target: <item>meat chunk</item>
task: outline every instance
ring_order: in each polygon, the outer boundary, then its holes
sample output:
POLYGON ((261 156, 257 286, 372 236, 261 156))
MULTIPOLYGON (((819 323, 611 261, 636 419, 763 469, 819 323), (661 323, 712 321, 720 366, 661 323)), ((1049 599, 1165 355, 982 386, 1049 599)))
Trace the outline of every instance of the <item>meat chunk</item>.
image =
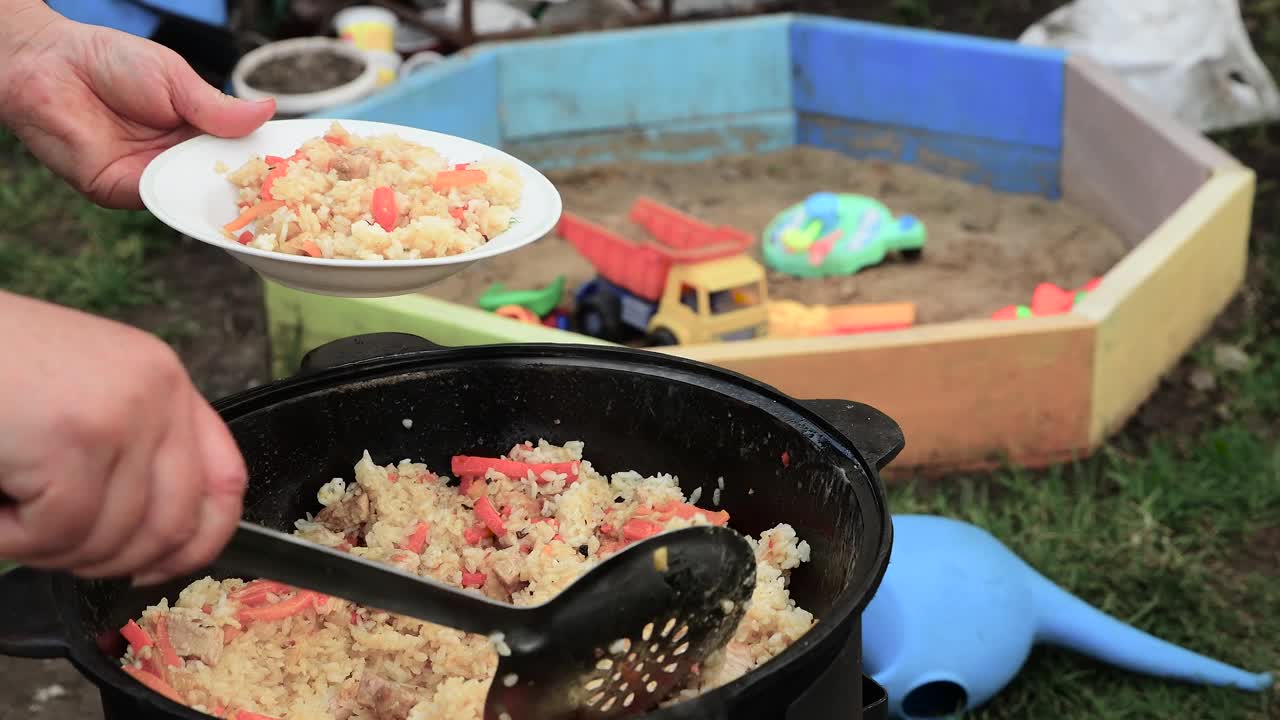
POLYGON ((202 613, 184 613, 172 612, 169 617, 168 630, 171 642, 177 654, 185 658, 195 658, 210 666, 216 664, 224 646, 224 634, 223 629, 202 613))
POLYGON ((326 507, 317 514, 315 521, 333 532, 343 533, 361 532, 370 518, 370 501, 368 495, 363 492, 326 507))
POLYGON ((523 513, 524 517, 530 520, 540 519, 542 503, 530 497, 526 493, 518 491, 505 491, 496 494, 494 498, 494 506, 500 508, 511 508, 513 514, 523 513))
POLYGON ((516 585, 520 581, 524 563, 517 547, 492 554, 488 560, 487 565, 490 570, 501 582, 509 587, 516 585))
POLYGON ((415 689, 411 686, 386 680, 375 676, 365 678, 361 683, 357 696, 358 704, 373 711, 375 720, 406 720, 411 710, 418 700, 415 689))
POLYGON ((413 552, 404 550, 396 550, 391 552, 384 558, 383 562, 409 574, 416 574, 421 564, 421 556, 413 552))
POLYGON ((484 584, 481 588, 481 592, 487 597, 498 602, 505 603, 510 603, 512 599, 511 593, 508 587, 498 579, 495 575, 490 573, 485 575, 485 580, 484 584))
POLYGON ((339 155, 333 160, 331 167, 342 180, 353 180, 367 178, 372 168, 373 161, 368 149, 363 147, 350 150, 339 155))
POLYGON ((756 661, 749 647, 741 643, 735 641, 727 644, 724 653, 725 660, 721 669, 721 676, 728 682, 741 677, 756 667, 756 661))

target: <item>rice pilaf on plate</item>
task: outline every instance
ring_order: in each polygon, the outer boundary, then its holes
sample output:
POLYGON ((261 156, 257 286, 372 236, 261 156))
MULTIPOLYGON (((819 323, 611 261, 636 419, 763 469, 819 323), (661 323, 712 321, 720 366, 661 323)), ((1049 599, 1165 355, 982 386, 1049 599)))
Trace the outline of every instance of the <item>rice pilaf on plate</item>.
MULTIPOLYGON (((270 581, 202 578, 185 588, 172 604, 165 598, 121 630, 130 646, 121 662, 126 671, 151 689, 205 713, 234 720, 480 720, 502 646, 493 639, 375 610, 270 581)), ((550 599, 596 563, 632 543, 655 534, 696 525, 729 523, 728 512, 699 507, 683 494, 676 478, 665 474, 648 477, 629 471, 603 477, 583 458, 581 442, 557 446, 543 442, 518 445, 501 458, 455 456, 451 464, 457 485, 408 460, 380 467, 366 452, 355 468, 353 483, 333 478, 317 494, 323 510, 296 523, 296 536, 515 605, 537 605, 550 599)), ((733 681, 784 651, 814 625, 813 615, 795 605, 788 590, 789 572, 809 559, 810 548, 789 525, 780 524, 750 541, 757 559, 757 582, 748 610, 729 644, 699 668, 691 684, 666 702, 672 705, 733 681)))
POLYGON ((506 163, 472 159, 447 159, 432 148, 390 134, 363 137, 351 134, 335 121, 325 135, 308 140, 290 156, 256 156, 225 176, 235 186, 238 217, 223 227, 225 237, 257 249, 311 257, 368 260, 407 260, 452 256, 478 248, 511 226, 520 203, 522 183, 516 168, 506 163))

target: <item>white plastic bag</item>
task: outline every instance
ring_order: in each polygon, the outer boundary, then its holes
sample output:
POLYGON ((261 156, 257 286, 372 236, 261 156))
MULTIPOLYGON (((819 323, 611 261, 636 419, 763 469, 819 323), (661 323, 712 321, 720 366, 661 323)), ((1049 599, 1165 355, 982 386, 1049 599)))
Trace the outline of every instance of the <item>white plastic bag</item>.
POLYGON ((1074 0, 1031 26, 1019 39, 1024 44, 1059 48, 1084 55, 1113 72, 1129 86, 1188 125, 1205 132, 1270 121, 1280 117, 1280 91, 1250 43, 1236 0, 1074 0))
MULTIPOLYGON (((630 18, 636 16, 639 10, 657 10, 660 6, 660 0, 548 0, 554 4, 545 11, 539 19, 540 25, 555 26, 581 23, 590 20, 598 22, 630 18)), ((744 12, 756 9, 764 5, 765 0, 675 0, 672 10, 673 16, 677 18, 700 13, 744 12)), ((532 2, 535 0, 513 0, 517 2, 532 2)))
MULTIPOLYGON (((489 34, 531 29, 536 26, 535 22, 526 12, 500 0, 476 0, 473 4, 473 31, 478 34, 489 34)), ((424 14, 428 19, 454 29, 461 28, 461 0, 449 0, 444 7, 428 10, 424 14)))

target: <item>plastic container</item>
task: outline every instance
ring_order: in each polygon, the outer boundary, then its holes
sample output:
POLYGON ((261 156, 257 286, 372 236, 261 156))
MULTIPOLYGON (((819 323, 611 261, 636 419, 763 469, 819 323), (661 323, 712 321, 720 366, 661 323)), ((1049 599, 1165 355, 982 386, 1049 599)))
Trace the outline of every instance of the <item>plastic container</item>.
POLYGON ((384 8, 373 6, 352 6, 339 11, 333 18, 334 26, 341 40, 352 43, 361 50, 372 51, 395 51, 395 37, 399 18, 392 12, 384 8))
POLYGON ((366 51, 365 55, 369 62, 375 68, 377 88, 385 87, 395 82, 400 74, 404 61, 399 53, 394 51, 366 51))
POLYGON ((442 61, 446 58, 443 55, 434 51, 429 50, 416 53, 404 61, 400 69, 401 74, 406 77, 419 70, 442 61))
POLYGON ((266 44, 244 55, 234 68, 231 79, 232 92, 237 97, 252 101, 275 97, 277 104, 277 118, 297 117, 356 102, 373 93, 378 87, 378 69, 366 55, 351 44, 325 37, 304 37, 266 44), (266 62, 292 54, 320 50, 327 50, 358 59, 365 67, 364 71, 349 83, 317 92, 297 94, 276 94, 263 91, 249 85, 247 79, 252 72, 266 62))

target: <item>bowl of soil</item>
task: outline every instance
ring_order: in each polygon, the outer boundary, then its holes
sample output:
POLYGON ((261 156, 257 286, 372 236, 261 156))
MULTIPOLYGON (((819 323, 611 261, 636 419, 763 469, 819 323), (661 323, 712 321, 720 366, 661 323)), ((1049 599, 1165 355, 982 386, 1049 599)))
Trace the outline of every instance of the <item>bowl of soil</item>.
POLYGON ((323 111, 329 108, 357 101, 377 90, 377 68, 366 59, 362 51, 349 44, 328 37, 304 37, 270 43, 247 53, 232 72, 232 89, 238 97, 249 100, 276 98, 278 117, 295 117, 323 111))

